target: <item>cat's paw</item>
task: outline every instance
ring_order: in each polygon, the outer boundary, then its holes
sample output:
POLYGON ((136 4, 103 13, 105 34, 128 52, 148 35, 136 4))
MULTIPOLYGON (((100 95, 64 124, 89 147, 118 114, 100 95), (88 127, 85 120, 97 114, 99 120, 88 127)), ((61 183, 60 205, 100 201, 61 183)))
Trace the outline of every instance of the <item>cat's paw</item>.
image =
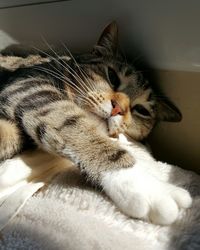
POLYGON ((119 207, 121 211, 130 216, 134 218, 138 218, 149 221, 155 224, 166 225, 172 224, 177 218, 179 214, 180 209, 184 209, 190 207, 192 203, 191 195, 185 190, 181 188, 165 182, 160 181, 156 178, 148 173, 145 172, 141 167, 136 164, 134 167, 127 169, 123 169, 116 171, 104 173, 102 180, 102 185, 104 189, 107 194, 115 203, 119 207))

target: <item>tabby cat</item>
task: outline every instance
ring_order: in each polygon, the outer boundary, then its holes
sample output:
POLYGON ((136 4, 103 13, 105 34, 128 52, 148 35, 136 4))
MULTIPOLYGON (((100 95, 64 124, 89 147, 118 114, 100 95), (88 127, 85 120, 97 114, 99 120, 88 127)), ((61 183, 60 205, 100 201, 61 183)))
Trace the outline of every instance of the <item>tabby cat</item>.
MULTIPOLYGON (((141 140, 148 136, 157 120, 172 121, 181 121, 181 115, 178 109, 164 99, 158 99, 151 86, 135 69, 133 65, 126 62, 118 47, 118 28, 114 21, 105 28, 98 42, 90 53, 86 53, 72 57, 49 57, 50 61, 37 66, 20 68, 12 72, 1 84, 0 101, 1 105, 0 116, 0 161, 10 158, 21 151, 29 142, 47 151, 70 159, 79 166, 81 171, 95 184, 100 184, 104 189, 105 178, 102 177, 109 171, 117 171, 127 168, 134 167, 135 157, 120 142, 113 139, 122 133, 135 140, 141 140)), ((134 217, 141 217, 126 209, 121 208, 127 213, 134 217)), ((106 191, 111 198, 113 193, 106 191)), ((126 196, 126 187, 124 187, 124 196, 126 196)))

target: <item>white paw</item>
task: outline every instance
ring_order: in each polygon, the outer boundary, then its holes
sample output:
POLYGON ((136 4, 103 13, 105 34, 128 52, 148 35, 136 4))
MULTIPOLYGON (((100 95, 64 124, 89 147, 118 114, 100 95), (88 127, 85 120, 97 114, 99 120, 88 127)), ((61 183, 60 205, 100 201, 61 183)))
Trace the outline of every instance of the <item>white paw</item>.
POLYGON ((155 224, 168 225, 172 223, 177 219, 180 209, 191 207, 192 201, 190 194, 185 190, 168 183, 160 181, 148 172, 147 173, 139 161, 134 167, 127 169, 123 169, 116 171, 104 173, 102 177, 102 185, 104 189, 107 194, 115 203, 119 207, 121 211, 128 215, 134 218, 138 218, 150 221, 155 224))

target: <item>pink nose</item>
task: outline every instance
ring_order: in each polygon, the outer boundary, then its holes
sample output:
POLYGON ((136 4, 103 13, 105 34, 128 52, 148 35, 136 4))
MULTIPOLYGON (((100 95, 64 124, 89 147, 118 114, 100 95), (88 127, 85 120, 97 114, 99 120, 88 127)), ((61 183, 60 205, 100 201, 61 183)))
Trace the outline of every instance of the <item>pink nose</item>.
POLYGON ((111 102, 113 107, 111 114, 111 116, 116 116, 118 114, 122 114, 122 109, 121 108, 117 102, 112 100, 111 102))

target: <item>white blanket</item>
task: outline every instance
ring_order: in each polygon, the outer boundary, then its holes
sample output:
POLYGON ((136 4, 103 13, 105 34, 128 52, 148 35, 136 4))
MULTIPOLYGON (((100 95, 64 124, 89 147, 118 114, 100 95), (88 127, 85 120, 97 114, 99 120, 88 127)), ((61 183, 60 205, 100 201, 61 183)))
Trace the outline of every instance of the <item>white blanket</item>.
MULTIPOLYGON (((138 220, 131 219, 121 213, 115 205, 102 193, 86 184, 79 172, 72 164, 63 159, 51 156, 45 153, 37 152, 33 154, 28 154, 20 158, 9 160, 9 165, 16 166, 25 163, 32 167, 32 172, 33 176, 39 175, 37 169, 42 166, 47 169, 51 169, 52 173, 59 172, 62 168, 62 173, 58 174, 50 184, 32 197, 28 201, 15 218, 11 220, 3 230, 1 236, 0 249, 5 250, 22 249, 52 250, 56 249, 77 250, 105 250, 109 249, 118 250, 163 250, 167 249, 182 250, 200 250, 200 176, 188 171, 175 167, 171 174, 171 182, 187 188, 193 196, 193 204, 190 209, 181 212, 178 221, 170 226, 159 226, 138 220)), ((41 178, 44 180, 45 173, 41 178)), ((3 186, 0 186, 1 190, 3 190, 3 186)))

